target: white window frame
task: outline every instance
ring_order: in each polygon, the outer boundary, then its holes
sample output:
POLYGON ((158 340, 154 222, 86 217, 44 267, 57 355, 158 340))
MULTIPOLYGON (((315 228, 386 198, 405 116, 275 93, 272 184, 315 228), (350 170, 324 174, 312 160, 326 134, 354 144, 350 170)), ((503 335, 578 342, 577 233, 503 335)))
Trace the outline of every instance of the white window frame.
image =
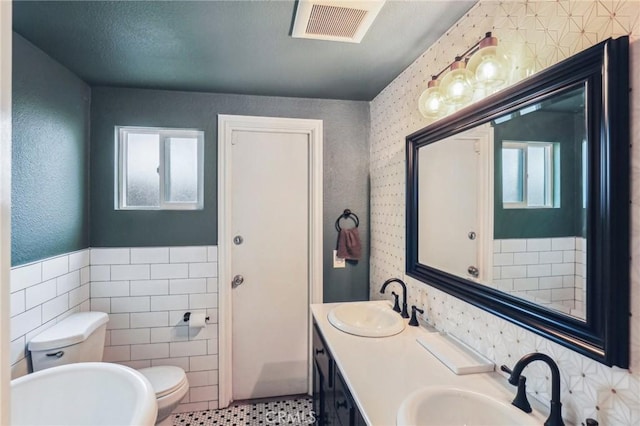
POLYGON ((507 202, 503 201, 503 208, 508 209, 533 209, 552 208, 559 207, 559 203, 555 201, 556 195, 554 190, 555 178, 555 155, 556 143, 552 142, 524 141, 503 141, 502 145, 502 149, 517 149, 523 151, 523 189, 522 187, 523 198, 521 202, 507 202), (532 146, 544 147, 546 158, 545 162, 548 166, 546 171, 545 180, 545 201, 544 205, 529 205, 528 200, 528 147, 532 146))
POLYGON ((116 185, 115 210, 202 210, 204 206, 204 132, 199 130, 191 129, 163 128, 125 126, 116 126, 115 132, 116 136, 116 185), (158 168, 159 190, 159 206, 131 206, 126 203, 127 159, 126 152, 129 132, 137 134, 143 133, 159 135, 159 163, 158 168), (197 202, 174 202, 168 201, 166 192, 168 177, 167 163, 170 159, 168 154, 169 146, 168 141, 172 138, 197 138, 197 202))

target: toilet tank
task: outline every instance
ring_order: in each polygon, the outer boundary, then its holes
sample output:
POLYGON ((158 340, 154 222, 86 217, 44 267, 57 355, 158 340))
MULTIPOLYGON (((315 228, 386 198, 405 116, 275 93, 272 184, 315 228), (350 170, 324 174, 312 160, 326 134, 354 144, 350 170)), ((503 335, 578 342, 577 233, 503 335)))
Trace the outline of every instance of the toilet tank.
POLYGON ((72 314, 34 337, 28 345, 31 356, 33 371, 37 371, 61 365, 82 362, 97 362, 102 361, 105 339, 106 325, 108 321, 108 314, 101 312, 80 312, 72 314))

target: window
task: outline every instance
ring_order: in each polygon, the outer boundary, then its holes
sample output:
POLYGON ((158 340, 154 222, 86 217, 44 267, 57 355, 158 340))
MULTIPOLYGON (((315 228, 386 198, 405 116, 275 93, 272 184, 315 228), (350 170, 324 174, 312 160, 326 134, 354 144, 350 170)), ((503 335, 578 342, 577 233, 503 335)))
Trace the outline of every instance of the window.
POLYGON ((559 197, 556 182, 559 176, 559 147, 557 143, 545 142, 522 142, 504 141, 502 145, 502 172, 503 208, 548 208, 559 207, 559 197))
POLYGON ((196 130, 132 127, 116 127, 117 139, 118 176, 117 185, 117 209, 148 210, 184 210, 203 209, 203 167, 204 133, 196 130))

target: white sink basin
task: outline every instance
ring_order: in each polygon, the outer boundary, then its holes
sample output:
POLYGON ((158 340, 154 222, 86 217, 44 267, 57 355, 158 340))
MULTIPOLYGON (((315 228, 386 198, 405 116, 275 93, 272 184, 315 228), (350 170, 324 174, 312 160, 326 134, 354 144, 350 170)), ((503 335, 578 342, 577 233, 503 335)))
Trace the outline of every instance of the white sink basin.
POLYGON ((343 304, 332 309, 328 315, 328 320, 333 326, 342 331, 350 334, 367 337, 384 337, 394 335, 400 333, 405 327, 405 322, 398 312, 393 311, 387 303, 373 302, 354 302, 343 304))
POLYGON ((113 425, 154 425, 157 414, 157 405, 155 393, 149 382, 138 372, 128 367, 110 363, 93 362, 70 364, 46 369, 15 379, 11 381, 11 425, 64 425, 68 426, 113 425))
POLYGON ((471 391, 449 387, 433 387, 421 389, 411 394, 402 402, 397 415, 397 426, 515 426, 539 426, 539 420, 515 407, 508 401, 502 401, 483 394, 471 391))

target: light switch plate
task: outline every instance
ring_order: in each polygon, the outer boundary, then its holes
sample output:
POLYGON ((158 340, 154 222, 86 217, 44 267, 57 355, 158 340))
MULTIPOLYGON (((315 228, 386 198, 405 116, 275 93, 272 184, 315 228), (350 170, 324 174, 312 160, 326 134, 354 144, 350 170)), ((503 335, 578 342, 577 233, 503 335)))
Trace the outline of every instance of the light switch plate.
POLYGON ((336 268, 345 268, 346 264, 345 259, 344 259, 337 257, 337 250, 333 250, 333 267, 336 268))

